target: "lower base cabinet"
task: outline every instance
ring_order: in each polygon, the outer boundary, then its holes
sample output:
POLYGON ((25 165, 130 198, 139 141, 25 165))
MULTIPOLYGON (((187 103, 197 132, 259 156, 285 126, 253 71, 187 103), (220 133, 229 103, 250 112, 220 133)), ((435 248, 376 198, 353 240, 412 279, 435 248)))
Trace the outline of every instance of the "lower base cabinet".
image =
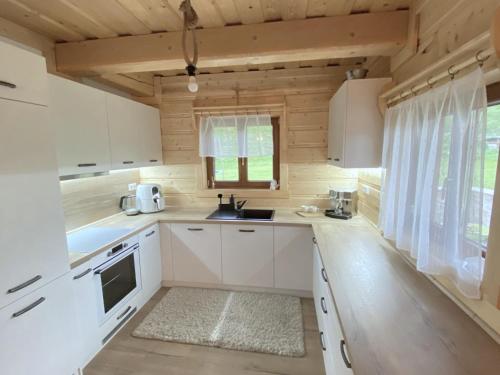
POLYGON ((77 372, 77 344, 74 295, 70 273, 66 274, 0 310, 0 366, 2 375, 60 375, 69 375, 77 372))
POLYGON ((274 288, 274 283, 273 234, 273 227, 264 225, 221 225, 223 283, 230 285, 274 288))
POLYGON ((162 261, 160 243, 159 225, 155 224, 139 233, 139 247, 142 287, 142 291, 140 291, 140 301, 139 303, 141 307, 152 297, 161 286, 162 276, 162 261))
POLYGON ((315 308, 318 322, 319 332, 325 366, 326 375, 353 375, 349 359, 338 316, 336 310, 333 298, 330 291, 328 276, 322 262, 318 247, 314 245, 313 274, 313 291, 315 308))

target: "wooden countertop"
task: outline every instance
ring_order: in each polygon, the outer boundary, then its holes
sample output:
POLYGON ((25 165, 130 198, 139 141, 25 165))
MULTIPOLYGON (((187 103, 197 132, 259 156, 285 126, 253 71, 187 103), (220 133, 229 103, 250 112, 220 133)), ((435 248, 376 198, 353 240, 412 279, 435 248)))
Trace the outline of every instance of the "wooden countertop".
POLYGON ((370 225, 363 220, 353 220, 346 222, 337 221, 335 225, 321 223, 313 224, 313 228, 335 300, 355 375, 466 375, 500 375, 500 346, 452 301, 428 280, 423 274, 416 272, 390 244, 370 225))

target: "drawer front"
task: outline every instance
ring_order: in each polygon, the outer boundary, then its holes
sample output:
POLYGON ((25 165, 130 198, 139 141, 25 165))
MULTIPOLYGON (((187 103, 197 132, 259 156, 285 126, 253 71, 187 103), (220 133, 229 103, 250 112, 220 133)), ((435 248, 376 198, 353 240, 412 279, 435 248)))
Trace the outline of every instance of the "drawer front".
POLYGON ((46 375, 52 375, 56 374, 69 375, 77 369, 76 346, 77 342, 74 299, 70 273, 67 274, 0 310, 0 341, 3 345, 0 351, 1 375, 29 375, 33 374, 46 375))
POLYGON ((333 374, 348 375, 353 373, 350 367, 350 361, 340 325, 340 321, 330 289, 329 283, 333 282, 329 278, 323 266, 318 247, 314 246, 314 267, 313 290, 316 313, 318 320, 321 324, 325 337, 322 339, 329 345, 329 355, 325 351, 323 356, 328 356, 328 362, 325 358, 325 367, 327 368, 327 374, 331 373, 333 374), (329 367, 333 369, 332 372, 328 372, 329 367))
POLYGON ((0 98, 8 99, 43 105, 48 105, 47 74, 45 59, 41 56, 4 42, 0 42, 0 72, 0 98))
POLYGON ((273 244, 273 229, 271 226, 255 225, 224 225, 221 226, 222 240, 222 257, 223 283, 230 285, 264 287, 272 288, 274 285, 274 267, 273 244))

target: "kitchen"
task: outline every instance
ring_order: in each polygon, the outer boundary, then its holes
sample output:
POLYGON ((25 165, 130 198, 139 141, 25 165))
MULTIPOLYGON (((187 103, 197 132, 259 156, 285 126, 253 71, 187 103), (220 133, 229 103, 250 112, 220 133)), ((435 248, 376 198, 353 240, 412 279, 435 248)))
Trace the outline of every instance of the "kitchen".
POLYGON ((500 367, 500 232, 500 208, 497 140, 500 136, 499 1, 281 1, 62 1, 6 0, 0 2, 0 174, 3 203, 0 218, 0 237, 5 246, 0 256, 0 373, 5 374, 371 374, 497 374, 500 367))

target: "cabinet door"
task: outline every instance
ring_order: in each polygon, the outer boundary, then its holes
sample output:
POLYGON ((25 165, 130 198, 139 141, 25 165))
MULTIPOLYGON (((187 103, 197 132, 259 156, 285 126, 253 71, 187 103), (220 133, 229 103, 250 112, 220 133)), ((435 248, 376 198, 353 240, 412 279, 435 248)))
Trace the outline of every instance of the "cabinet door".
POLYGON ((76 296, 76 315, 78 328, 77 353, 78 366, 82 368, 88 363, 101 348, 99 336, 99 312, 98 307, 99 305, 91 260, 77 267, 71 271, 71 275, 74 295, 76 296))
POLYGON ((174 277, 174 281, 216 284, 221 283, 221 248, 220 225, 216 224, 176 224, 171 224, 172 246, 173 253, 174 277))
POLYGON ((275 288, 280 288, 298 290, 312 291, 313 252, 313 242, 312 244, 313 233, 310 226, 274 226, 274 284, 275 288))
POLYGON ((330 101, 329 112, 328 143, 328 159, 330 164, 340 167, 344 167, 344 155, 345 135, 347 108, 348 86, 344 83, 330 101))
POLYGON ((49 81, 50 103, 49 107, 50 121, 55 130, 59 172, 59 176, 107 171, 111 169, 111 160, 105 98, 105 93, 101 91, 57 76, 49 75, 49 81))
POLYGON ((0 236, 4 249, 0 254, 0 308, 27 294, 68 271, 69 267, 64 221, 53 137, 48 125, 46 107, 8 100, 0 99, 0 183, 2 195, 2 205, 0 211, 0 236))
POLYGON ((150 166, 161 165, 163 157, 162 154, 162 145, 159 109, 145 105, 144 104, 141 110, 143 114, 143 120, 141 124, 142 132, 142 155, 141 159, 143 160, 144 166, 150 166))
POLYGON ((142 150, 142 145, 140 127, 141 117, 140 104, 131 100, 115 95, 106 93, 106 101, 111 151, 112 169, 134 168, 140 166, 143 161, 141 156, 142 150))
POLYGON ((8 99, 44 105, 48 104, 47 79, 47 73, 45 59, 44 57, 8 43, 0 41, 0 98, 8 99))
POLYGON ((32 293, 0 310, 0 359, 2 375, 52 375, 56 374, 67 375, 74 373, 77 367, 75 344, 78 339, 75 318, 74 297, 70 274, 66 274, 32 293))
POLYGON ((159 223, 160 233, 161 252, 162 260, 162 280, 165 281, 170 282, 174 280, 173 259, 172 240, 171 229, 171 225, 167 223, 159 223))
POLYGON ((142 288, 142 292, 141 305, 147 302, 160 287, 162 278, 162 262, 160 244, 159 224, 156 224, 139 233, 140 259, 141 270, 142 288))
POLYGON ((263 287, 268 287, 272 288, 274 283, 273 268, 273 228, 270 226, 256 225, 221 225, 222 241, 222 258, 223 280, 223 284, 263 287))

